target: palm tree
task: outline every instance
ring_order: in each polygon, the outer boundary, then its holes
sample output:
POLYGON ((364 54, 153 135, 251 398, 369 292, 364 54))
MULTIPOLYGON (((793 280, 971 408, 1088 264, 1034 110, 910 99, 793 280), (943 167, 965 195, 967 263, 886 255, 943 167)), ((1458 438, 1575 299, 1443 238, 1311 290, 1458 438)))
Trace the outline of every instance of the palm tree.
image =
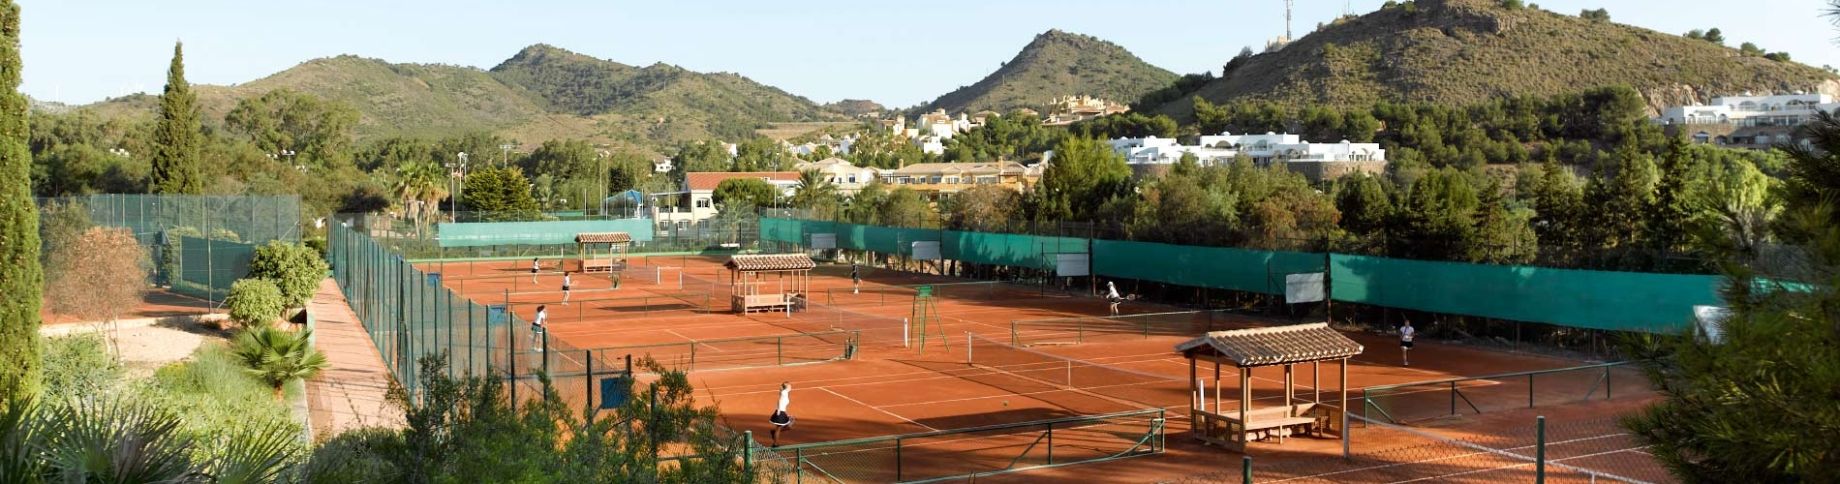
POLYGON ((438 214, 439 201, 448 195, 445 173, 439 164, 432 161, 424 162, 408 162, 398 166, 392 191, 404 206, 406 216, 417 223, 418 230, 425 222, 425 217, 438 214))
POLYGON ((797 208, 808 209, 823 201, 834 200, 837 194, 837 188, 824 173, 815 170, 801 171, 792 200, 792 205, 797 208))
POLYGON ((248 372, 271 385, 278 392, 290 380, 311 378, 329 365, 325 355, 313 349, 309 342, 311 330, 306 330, 296 333, 269 326, 260 326, 246 329, 237 335, 232 344, 232 353, 242 361, 248 372))

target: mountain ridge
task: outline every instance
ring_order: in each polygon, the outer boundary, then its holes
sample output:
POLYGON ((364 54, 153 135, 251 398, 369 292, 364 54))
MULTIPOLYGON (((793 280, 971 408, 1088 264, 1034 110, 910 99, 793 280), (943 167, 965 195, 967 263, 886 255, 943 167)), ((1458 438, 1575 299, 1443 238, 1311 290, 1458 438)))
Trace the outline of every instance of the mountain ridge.
POLYGON ((966 112, 986 110, 1003 111, 1019 108, 1039 109, 1056 96, 1087 95, 1127 104, 1135 101, 1144 94, 1164 87, 1174 82, 1178 75, 1148 63, 1117 44, 1091 36, 1052 29, 1036 36, 1017 54, 999 68, 974 84, 956 89, 920 106, 916 111, 923 112, 940 109, 950 112, 966 112))

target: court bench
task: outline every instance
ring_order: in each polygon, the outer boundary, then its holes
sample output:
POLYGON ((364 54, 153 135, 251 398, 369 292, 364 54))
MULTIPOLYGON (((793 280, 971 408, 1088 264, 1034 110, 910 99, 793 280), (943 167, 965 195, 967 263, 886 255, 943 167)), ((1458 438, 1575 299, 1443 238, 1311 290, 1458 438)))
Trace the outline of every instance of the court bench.
POLYGON ((1316 434, 1329 428, 1330 407, 1311 403, 1300 403, 1288 407, 1282 406, 1261 408, 1247 411, 1243 422, 1236 411, 1221 413, 1210 412, 1198 408, 1192 410, 1195 437, 1205 443, 1222 445, 1235 450, 1244 451, 1245 442, 1263 440, 1275 437, 1281 439, 1287 436, 1316 434))

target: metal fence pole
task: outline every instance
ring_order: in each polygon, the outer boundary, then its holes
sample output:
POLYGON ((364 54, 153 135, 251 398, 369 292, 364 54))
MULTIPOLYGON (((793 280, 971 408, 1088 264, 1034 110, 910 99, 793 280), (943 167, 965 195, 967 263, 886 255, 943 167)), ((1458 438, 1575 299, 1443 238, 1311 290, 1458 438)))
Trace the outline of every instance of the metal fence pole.
POLYGON ((584 350, 584 356, 585 360, 584 364, 585 368, 584 388, 586 397, 587 408, 591 409, 595 408, 594 403, 594 393, 593 389, 594 377, 594 365, 593 350, 584 350))
POLYGON ((902 481, 903 468, 902 467, 902 439, 898 437, 895 440, 894 453, 895 451, 895 466, 896 476, 895 481, 902 481))
POLYGON ((1543 484, 1545 479, 1546 447, 1545 416, 1538 416, 1536 419, 1536 457, 1535 480, 1535 484, 1543 484))
POLYGON ((1046 438, 1047 442, 1046 459, 1047 464, 1052 465, 1053 461, 1054 442, 1053 441, 1053 424, 1051 421, 1046 424, 1046 438))
POLYGON ((1251 456, 1247 455, 1242 457, 1242 482, 1246 484, 1253 484, 1252 460, 1251 456))

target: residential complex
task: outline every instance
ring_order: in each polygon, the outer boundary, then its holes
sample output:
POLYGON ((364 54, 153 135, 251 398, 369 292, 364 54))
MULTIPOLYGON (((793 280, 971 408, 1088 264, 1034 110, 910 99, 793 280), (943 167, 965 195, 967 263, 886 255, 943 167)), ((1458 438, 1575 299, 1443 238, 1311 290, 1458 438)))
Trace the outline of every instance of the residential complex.
POLYGON ((1138 173, 1157 172, 1179 161, 1184 155, 1193 154, 1203 166, 1229 163, 1237 157, 1244 156, 1260 166, 1282 163, 1290 170, 1302 173, 1314 180, 1332 179, 1352 172, 1382 173, 1386 165, 1385 150, 1375 143, 1354 143, 1346 140, 1336 143, 1314 143, 1303 140, 1299 135, 1274 133, 1237 135, 1225 131, 1219 135, 1200 135, 1197 145, 1183 145, 1174 139, 1153 137, 1113 139, 1109 143, 1138 173))
POLYGON ((1801 93, 1778 95, 1746 95, 1715 97, 1709 104, 1668 107, 1654 121, 1667 127, 1671 133, 1687 136, 1696 142, 1739 147, 1766 149, 1784 143, 1807 143, 1807 140, 1798 138, 1795 128, 1813 119, 1816 113, 1823 112, 1840 114, 1840 104, 1831 95, 1801 93))

